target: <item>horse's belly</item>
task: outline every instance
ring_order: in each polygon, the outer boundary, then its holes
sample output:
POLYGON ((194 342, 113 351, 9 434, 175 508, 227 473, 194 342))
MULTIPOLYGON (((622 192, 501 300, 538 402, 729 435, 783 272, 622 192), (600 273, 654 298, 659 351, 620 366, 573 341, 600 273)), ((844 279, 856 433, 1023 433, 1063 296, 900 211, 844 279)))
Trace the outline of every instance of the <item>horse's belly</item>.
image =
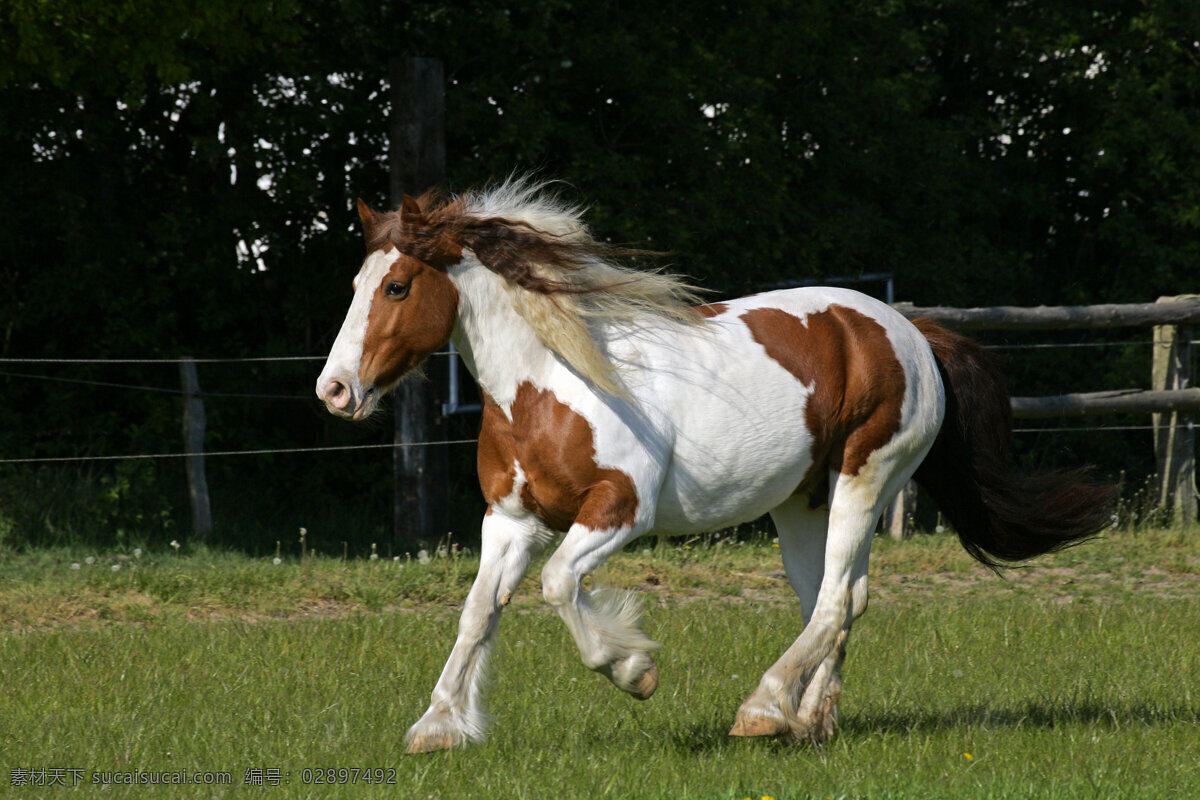
MULTIPOLYGON (((742 416, 724 414, 720 421, 679 431, 674 452, 659 493, 655 518, 655 530, 668 533, 712 530, 755 519, 781 503, 798 490, 812 467, 811 435, 803 425, 803 401, 793 395, 791 403, 781 403, 774 414, 763 414, 761 406, 742 416)), ((776 406, 781 397, 776 393, 770 406, 776 406)))

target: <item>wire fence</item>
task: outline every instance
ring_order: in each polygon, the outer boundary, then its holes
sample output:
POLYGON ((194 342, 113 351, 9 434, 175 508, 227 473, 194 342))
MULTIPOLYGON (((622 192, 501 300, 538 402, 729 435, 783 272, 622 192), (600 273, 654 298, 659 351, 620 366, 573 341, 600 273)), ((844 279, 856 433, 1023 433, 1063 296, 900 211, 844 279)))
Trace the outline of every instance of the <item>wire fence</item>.
MULTIPOLYGON (((81 366, 102 365, 113 366, 180 365, 189 362, 195 364, 244 364, 313 362, 324 361, 328 356, 263 356, 219 358, 191 357, 162 358, 0 358, 0 365, 62 365, 81 366)), ((210 391, 189 392, 181 386, 166 386, 75 378, 0 369, 0 377, 97 387, 139 391, 202 398, 226 398, 299 401, 316 404, 316 397, 308 390, 303 395, 292 394, 210 391)), ((477 444, 477 437, 420 442, 399 442, 333 446, 204 451, 203 457, 247 456, 392 449, 477 444)), ((72 463, 178 459, 198 455, 186 452, 147 453, 50 457, 0 458, 0 464, 11 465, 65 464, 72 463)), ((436 351, 434 356, 451 356, 453 351, 436 351)))
MULTIPOLYGON (((216 451, 203 451, 204 458, 226 456, 306 453, 382 449, 389 449, 466 444, 474 444, 479 440, 472 438, 425 442, 330 446, 318 447, 216 451)), ((170 453, 34 458, 0 459, 0 464, 38 464, 148 459, 163 459, 184 458, 197 455, 196 453, 178 452, 170 453)))
POLYGON ((259 393, 217 392, 204 390, 197 392, 188 392, 178 387, 169 387, 101 381, 5 371, 0 369, 0 376, 79 385, 146 391, 168 394, 194 396, 202 398, 211 397, 296 400, 311 401, 310 396, 259 393))
MULTIPOLYGON (((122 364, 126 365, 171 364, 177 365, 187 362, 198 364, 252 363, 311 361, 324 361, 329 357, 325 355, 315 355, 311 356, 274 356, 215 358, 192 357, 158 358, 0 358, 0 364, 12 363, 17 364, 37 363, 42 364, 122 364)), ((446 356, 451 355, 451 351, 437 351, 430 355, 446 356)))
MULTIPOLYGON (((178 365, 188 362, 200 365, 317 362, 327 359, 324 355, 298 356, 131 358, 64 358, 10 357, 0 358, 0 365, 114 365, 127 366, 150 365, 178 365)), ((102 381, 0 369, 0 376, 19 379, 207 398, 226 398, 315 402, 310 392, 301 395, 291 394, 211 391, 188 392, 181 387, 102 381)), ((476 438, 422 442, 327 446, 323 447, 273 448, 242 450, 204 451, 204 457, 242 456, 388 449, 476 444, 476 438)), ((171 459, 188 457, 189 452, 57 457, 0 458, 0 464, 53 464, 148 459, 171 459)), ((1163 343, 1160 339, 1146 339, 1094 342, 987 344, 984 349, 1010 351, 1145 346, 1163 343)), ((1092 425, 1013 428, 1015 434, 1081 433, 1154 430, 1155 425, 1092 425)), ((457 354, 450 350, 434 352, 434 356, 452 356, 457 354)))

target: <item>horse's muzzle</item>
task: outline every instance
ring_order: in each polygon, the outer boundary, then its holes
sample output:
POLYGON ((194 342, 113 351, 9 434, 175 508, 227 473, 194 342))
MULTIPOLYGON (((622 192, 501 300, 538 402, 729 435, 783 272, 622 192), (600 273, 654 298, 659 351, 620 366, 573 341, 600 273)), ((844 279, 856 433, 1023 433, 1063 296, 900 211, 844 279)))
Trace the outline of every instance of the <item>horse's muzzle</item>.
POLYGON ((369 416, 378 394, 374 386, 357 393, 352 382, 334 377, 317 383, 317 394, 330 412, 338 416, 357 421, 369 416))

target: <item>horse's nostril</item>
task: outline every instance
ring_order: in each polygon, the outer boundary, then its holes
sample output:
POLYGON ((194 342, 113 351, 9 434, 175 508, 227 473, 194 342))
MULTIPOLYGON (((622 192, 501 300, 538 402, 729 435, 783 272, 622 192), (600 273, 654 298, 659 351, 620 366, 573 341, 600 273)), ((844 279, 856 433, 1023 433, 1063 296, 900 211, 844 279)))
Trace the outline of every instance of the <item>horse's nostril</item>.
POLYGON ((335 379, 330 381, 326 386, 324 394, 324 399, 331 405, 339 409, 344 409, 349 403, 351 398, 351 394, 347 386, 341 382, 335 379))

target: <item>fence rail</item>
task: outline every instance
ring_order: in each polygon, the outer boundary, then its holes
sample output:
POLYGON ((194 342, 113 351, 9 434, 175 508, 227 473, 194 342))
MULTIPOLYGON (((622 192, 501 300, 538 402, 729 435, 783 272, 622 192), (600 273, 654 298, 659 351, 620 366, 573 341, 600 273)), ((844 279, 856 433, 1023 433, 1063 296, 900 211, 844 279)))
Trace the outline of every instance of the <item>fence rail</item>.
POLYGON ((1092 414, 1190 412, 1200 411, 1200 388, 1161 391, 1133 389, 1071 394, 1043 397, 1015 397, 1011 399, 1014 419, 1040 419, 1081 416, 1092 414))
MULTIPOLYGON (((959 330, 1035 330, 1100 329, 1153 326, 1151 378, 1152 388, 1066 394, 1046 397, 1015 397, 1011 399, 1014 419, 1045 419, 1119 413, 1151 415, 1160 490, 1159 503, 1172 510, 1175 520, 1191 524, 1197 520, 1198 500, 1195 473, 1195 441, 1192 414, 1200 410, 1200 389, 1191 388, 1191 326, 1200 324, 1200 294, 1161 298, 1155 303, 1057 307, 1003 307, 980 308, 918 307, 906 302, 893 305, 909 319, 922 317, 959 330)), ((884 525, 895 539, 911 535, 911 517, 915 504, 915 491, 911 485, 902 490, 889 510, 884 525)))
POLYGON ((1200 298, 1184 296, 1166 302, 1127 304, 1108 304, 1088 306, 1036 307, 1019 307, 1005 306, 980 308, 920 307, 907 303, 898 303, 893 306, 910 319, 925 317, 937 323, 961 330, 1033 330, 1100 329, 1162 325, 1181 325, 1188 326, 1200 324, 1200 298))

